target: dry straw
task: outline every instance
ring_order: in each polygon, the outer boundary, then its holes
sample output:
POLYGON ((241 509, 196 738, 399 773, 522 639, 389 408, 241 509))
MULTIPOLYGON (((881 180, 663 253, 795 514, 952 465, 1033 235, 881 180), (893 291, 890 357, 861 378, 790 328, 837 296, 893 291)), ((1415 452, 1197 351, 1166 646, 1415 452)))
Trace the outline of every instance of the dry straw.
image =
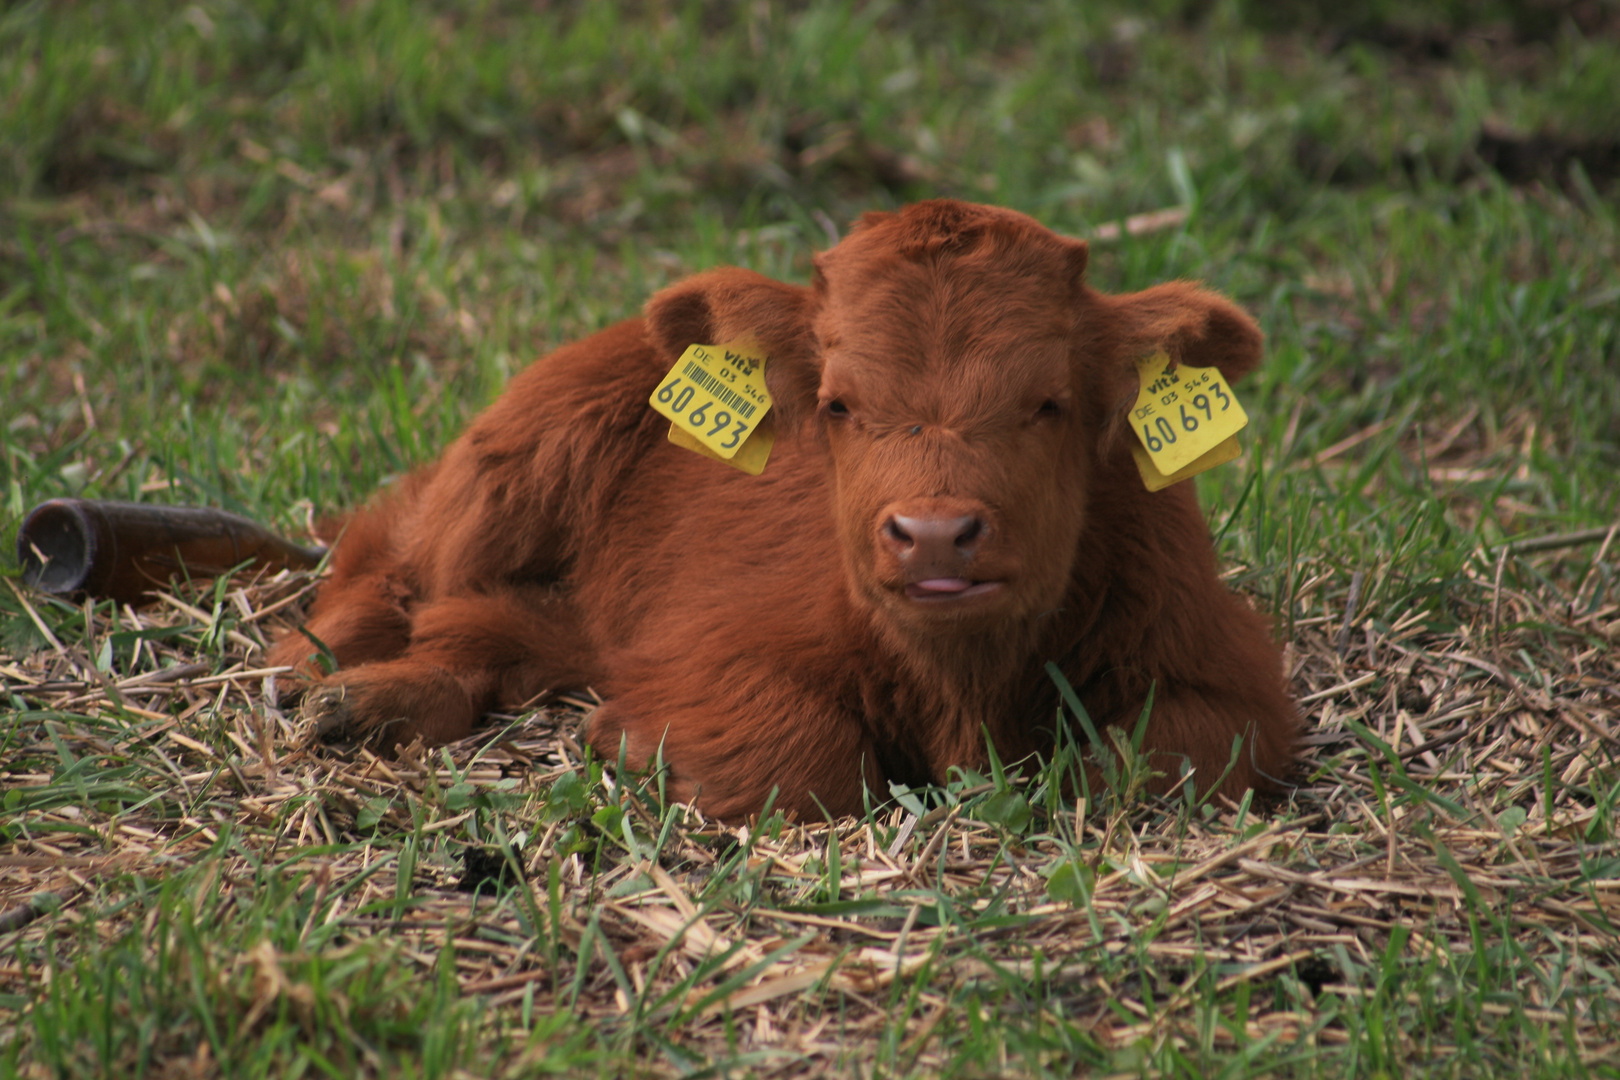
MULTIPOLYGON (((1345 981, 1341 956, 1374 971, 1393 940, 1410 957, 1472 951, 1479 919, 1512 936, 1525 972, 1513 1010, 1555 1026, 1586 1061, 1616 1056, 1615 993, 1548 999, 1570 958, 1612 970, 1620 959, 1620 858, 1609 804, 1581 781, 1610 768, 1620 747, 1619 605, 1586 610, 1588 573, 1560 590, 1556 565, 1584 535, 1560 546, 1501 551, 1503 560, 1537 560, 1530 591, 1505 585, 1495 553, 1481 553, 1456 626, 1434 627, 1419 612, 1386 626, 1360 610, 1363 579, 1326 566, 1303 574, 1289 659, 1308 720, 1306 780, 1289 799, 1267 806, 1212 805, 1210 814, 1148 799, 1124 806, 1095 796, 1038 835, 1016 835, 974 813, 972 800, 920 816, 889 805, 865 820, 727 828, 679 808, 662 821, 652 800, 623 800, 633 844, 605 844, 609 859, 558 850, 596 803, 570 818, 547 807, 558 778, 581 770, 580 703, 554 702, 496 722, 467 743, 392 759, 307 741, 292 716, 267 703, 263 643, 300 610, 311 581, 298 573, 92 615, 93 632, 73 641, 52 632, 35 596, 13 596, 40 634, 36 648, 0 657, 7 694, 36 711, 9 735, 7 788, 40 792, 53 778, 14 765, 86 756, 146 763, 139 787, 162 798, 98 810, 96 798, 8 816, 17 837, 0 850, 0 951, 36 956, 42 935, 77 919, 124 875, 161 876, 198 859, 228 823, 240 843, 263 854, 309 845, 346 845, 319 859, 320 919, 343 922, 349 940, 385 935, 427 973, 451 939, 460 989, 499 1008, 531 997, 538 1007, 571 1007, 601 1023, 678 1023, 693 1049, 726 1040, 836 1062, 842 1040, 888 1023, 889 989, 899 979, 918 999, 901 1051, 918 1070, 944 1065, 933 1038, 959 985, 976 980, 1041 979, 1102 1045, 1198 1041, 1195 1004, 1249 982, 1248 1034, 1328 1044, 1347 1037, 1340 1025, 1317 1023, 1310 1001, 1373 992, 1345 981), (499 902, 458 889, 465 868, 446 856, 473 828, 523 839, 521 888, 499 902), (717 869, 760 875, 756 903, 742 906, 710 888, 717 869), (89 651, 116 631, 139 643, 112 674, 89 651), (1175 991, 1149 1002, 1125 954, 1157 967, 1175 991), (1053 869, 1067 865, 1089 902, 1052 887, 1053 869), (426 853, 399 882, 401 836, 426 853), (538 911, 553 941, 544 949, 521 913, 538 911), (402 895, 411 905, 382 912, 376 901, 402 895)), ((239 959, 256 973, 252 1016, 301 993, 268 942, 239 959)), ((0 963, 3 989, 28 995, 44 973, 0 963)), ((222 865, 216 889, 245 889, 252 876, 222 865)))

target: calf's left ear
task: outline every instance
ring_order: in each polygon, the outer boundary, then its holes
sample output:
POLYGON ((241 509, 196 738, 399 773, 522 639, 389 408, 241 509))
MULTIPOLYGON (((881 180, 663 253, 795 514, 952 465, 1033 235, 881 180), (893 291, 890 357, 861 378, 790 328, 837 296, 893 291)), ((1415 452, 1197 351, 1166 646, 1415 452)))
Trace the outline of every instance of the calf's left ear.
POLYGON ((1099 297, 1114 318, 1108 320, 1117 336, 1115 357, 1133 371, 1135 361, 1163 349, 1177 365, 1218 368, 1230 384, 1258 366, 1262 355, 1263 335, 1254 319, 1227 298, 1188 282, 1172 282, 1131 294, 1099 297))
POLYGON ((1253 319, 1225 297, 1188 282, 1172 282, 1132 294, 1110 295, 1083 289, 1084 313, 1081 318, 1079 348, 1103 422, 1124 431, 1124 422, 1140 390, 1138 362, 1163 350, 1177 366, 1216 367, 1229 384, 1259 365, 1264 337, 1253 319))
POLYGON ((814 299, 811 289, 786 284, 741 268, 719 268, 695 275, 654 294, 643 311, 651 341, 671 363, 692 344, 719 345, 750 343, 763 351, 767 358, 765 373, 779 429, 796 423, 814 409, 820 374, 811 322, 814 299))

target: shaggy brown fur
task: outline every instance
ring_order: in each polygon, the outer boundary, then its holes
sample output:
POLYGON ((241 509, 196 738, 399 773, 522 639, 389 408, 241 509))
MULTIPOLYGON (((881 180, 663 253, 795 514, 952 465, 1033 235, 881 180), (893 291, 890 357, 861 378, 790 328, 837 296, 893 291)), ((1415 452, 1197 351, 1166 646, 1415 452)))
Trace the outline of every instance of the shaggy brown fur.
MULTIPOLYGON (((543 689, 594 685, 607 701, 590 720, 589 739, 604 756, 645 764, 661 754, 677 794, 722 817, 749 814, 779 787, 777 805, 810 816, 859 810, 863 784, 885 795, 888 781, 944 781, 951 766, 984 767, 987 731, 1003 760, 1052 749, 1058 695, 1043 666, 1056 661, 1099 724, 1132 724, 1155 687, 1145 743, 1167 785, 1188 765, 1206 789, 1239 751, 1223 790, 1274 786, 1289 770, 1298 725, 1266 621, 1219 584, 1212 546, 1190 483, 1149 494, 1128 451, 1137 359, 1163 347, 1177 363, 1217 367, 1232 381, 1258 364, 1262 337, 1251 319, 1223 298, 1183 282, 1110 297, 1085 284, 1086 246, 1006 210, 940 200, 864 217, 847 239, 819 257, 810 287, 791 286, 739 269, 712 269, 656 294, 642 319, 621 323, 534 363, 442 456, 351 520, 307 625, 341 662, 322 697, 354 734, 388 747, 417 737, 434 744, 464 737, 488 708, 522 702, 543 689), (687 345, 754 341, 764 349, 779 441, 764 476, 751 477, 671 445, 647 398, 687 345)), ((313 672, 308 639, 290 634, 271 658, 313 672)))

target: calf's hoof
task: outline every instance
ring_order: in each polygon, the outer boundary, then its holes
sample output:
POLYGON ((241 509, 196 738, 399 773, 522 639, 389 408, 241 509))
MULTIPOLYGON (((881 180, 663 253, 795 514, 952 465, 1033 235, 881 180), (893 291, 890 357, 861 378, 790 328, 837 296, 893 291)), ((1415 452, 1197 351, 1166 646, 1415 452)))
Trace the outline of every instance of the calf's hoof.
POLYGON ((301 730, 307 740, 325 742, 354 740, 386 755, 419 739, 428 746, 442 745, 466 737, 472 730, 481 711, 459 682, 444 669, 425 665, 407 665, 398 662, 363 666, 331 676, 306 690, 299 713, 301 730))
POLYGON ((348 689, 341 685, 319 684, 305 691, 299 703, 299 729, 304 741, 330 743, 343 738, 349 734, 354 715, 348 701, 348 689))

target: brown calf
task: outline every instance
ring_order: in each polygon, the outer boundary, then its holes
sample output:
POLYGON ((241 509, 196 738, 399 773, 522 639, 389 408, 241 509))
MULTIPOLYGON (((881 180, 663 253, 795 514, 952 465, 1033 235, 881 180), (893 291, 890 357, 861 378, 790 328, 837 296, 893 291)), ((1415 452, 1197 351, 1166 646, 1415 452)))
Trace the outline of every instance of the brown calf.
MULTIPOLYGON (((863 784, 884 795, 887 781, 944 781, 950 766, 984 767, 987 732, 1006 761, 1053 748, 1058 695, 1043 666, 1056 662, 1099 724, 1132 724, 1154 688, 1144 745, 1168 785, 1189 765, 1206 790, 1229 768, 1223 790, 1273 787, 1289 772, 1298 721, 1265 620, 1223 587, 1191 484, 1147 492, 1130 452, 1137 360, 1162 348, 1176 364, 1217 367, 1229 381, 1257 366, 1262 337, 1252 320, 1224 298, 1182 282, 1112 297, 1086 285, 1087 247, 1006 210, 939 200, 865 217, 846 239, 817 258, 813 284, 794 287, 739 269, 709 270, 654 295, 644 315, 559 350, 526 369, 441 457, 351 519, 307 625, 342 665, 315 697, 332 721, 386 748, 418 737, 435 744, 465 737, 488 708, 522 702, 546 687, 595 686, 607 701, 590 719, 589 741, 609 759, 624 745, 636 766, 662 755, 677 795, 725 818, 757 811, 775 786, 778 806, 809 816, 859 810, 863 784), (687 345, 746 342, 764 354, 777 442, 767 469, 756 478, 672 445, 648 400, 687 345)), ((308 638, 290 633, 271 658, 312 672, 308 638)))

